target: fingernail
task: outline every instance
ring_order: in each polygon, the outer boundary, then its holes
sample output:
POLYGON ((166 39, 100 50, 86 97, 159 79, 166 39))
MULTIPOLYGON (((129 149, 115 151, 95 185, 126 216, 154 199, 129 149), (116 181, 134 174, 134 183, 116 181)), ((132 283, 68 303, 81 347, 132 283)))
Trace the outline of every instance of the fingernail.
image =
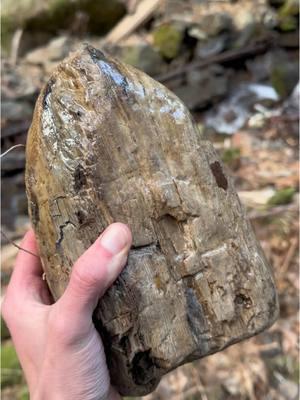
POLYGON ((114 224, 110 226, 104 231, 104 232, 101 237, 100 240, 101 245, 113 255, 115 255, 122 251, 124 248, 128 243, 128 233, 126 227, 120 224, 114 224))

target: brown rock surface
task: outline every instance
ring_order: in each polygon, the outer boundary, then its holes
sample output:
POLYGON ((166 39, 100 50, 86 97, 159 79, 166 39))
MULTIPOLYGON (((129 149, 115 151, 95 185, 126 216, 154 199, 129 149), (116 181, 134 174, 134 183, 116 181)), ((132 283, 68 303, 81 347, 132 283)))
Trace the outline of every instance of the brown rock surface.
POLYGON ((140 71, 105 56, 100 51, 88 46, 64 61, 54 73, 39 97, 28 139, 26 181, 30 212, 49 286, 55 298, 59 297, 65 289, 73 263, 93 242, 108 224, 117 221, 127 223, 133 232, 133 245, 126 268, 118 279, 101 300, 95 312, 95 323, 104 340, 112 381, 122 395, 143 395, 153 390, 163 374, 182 364, 218 351, 231 344, 255 334, 269 326, 277 316, 278 307, 276 292, 270 268, 247 220, 230 178, 226 176, 211 143, 201 137, 186 107, 167 89, 140 71))

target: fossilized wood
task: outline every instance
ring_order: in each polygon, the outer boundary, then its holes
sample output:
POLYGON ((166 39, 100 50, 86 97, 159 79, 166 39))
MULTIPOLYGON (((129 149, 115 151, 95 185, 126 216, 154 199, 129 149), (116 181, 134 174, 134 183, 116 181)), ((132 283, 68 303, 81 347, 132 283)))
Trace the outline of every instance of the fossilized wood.
POLYGON ((201 137, 188 111, 175 95, 143 73, 108 57, 89 46, 64 61, 53 75, 39 97, 27 143, 27 172, 26 181, 31 219, 38 238, 40 251, 49 286, 55 298, 59 297, 65 289, 73 263, 93 242, 108 224, 117 221, 128 223, 133 233, 133 245, 126 268, 101 301, 95 313, 95 323, 104 340, 112 381, 123 395, 143 395, 153 390, 163 374, 182 364, 218 351, 229 345, 255 334, 270 325, 276 319, 278 307, 276 293, 270 268, 247 220, 230 178, 226 176, 212 144, 201 137))

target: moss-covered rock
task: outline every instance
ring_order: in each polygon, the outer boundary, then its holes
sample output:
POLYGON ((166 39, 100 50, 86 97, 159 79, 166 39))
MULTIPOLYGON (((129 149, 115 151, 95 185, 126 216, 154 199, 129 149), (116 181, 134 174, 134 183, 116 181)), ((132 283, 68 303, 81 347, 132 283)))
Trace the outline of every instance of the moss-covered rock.
POLYGON ((265 360, 267 368, 271 374, 274 374, 274 372, 278 372, 284 376, 284 377, 293 381, 294 382, 298 383, 299 381, 299 360, 296 358, 288 354, 282 354, 275 357, 271 358, 265 360))
POLYGON ((17 400, 30 400, 29 391, 27 387, 28 386, 22 386, 18 392, 17 395, 17 400))
POLYGON ((155 46, 163 57, 167 59, 172 59, 176 57, 179 53, 180 49, 183 39, 183 32, 182 28, 173 23, 169 23, 167 24, 163 24, 156 28, 153 32, 153 41, 155 46))
POLYGON ((139 44, 125 46, 122 48, 120 57, 124 62, 133 66, 139 69, 152 76, 161 72, 163 67, 164 62, 159 52, 146 43, 141 43, 139 44))
POLYGON ((278 13, 280 21, 279 26, 280 29, 285 32, 289 31, 293 31, 297 29, 298 25, 299 8, 299 4, 298 0, 286 0, 280 9, 278 13))
POLYGON ((273 65, 271 71, 270 77, 271 83, 274 88, 277 92, 281 98, 285 98, 290 95, 297 84, 299 78, 298 75, 298 63, 293 62, 286 60, 286 62, 282 62, 283 61, 273 65))
POLYGON ((67 0, 3 0, 1 10, 1 23, 2 47, 8 44, 12 34, 17 28, 21 28, 26 32, 42 32, 45 36, 46 32, 53 35, 60 30, 70 29, 76 23, 79 13, 87 15, 86 22, 86 31, 96 34, 103 34, 113 27, 118 20, 124 15, 125 11, 124 1, 118 0, 103 0, 99 1, 91 0, 75 0, 71 1, 67 0))
POLYGON ((286 188, 279 190, 269 199, 268 204, 271 206, 282 205, 291 203, 293 199, 293 197, 295 193, 296 192, 294 188, 290 187, 288 188, 286 188))
POLYGON ((299 13, 299 4, 298 0, 285 0, 284 4, 282 6, 279 11, 279 15, 282 16, 292 16, 290 15, 297 16, 299 13))
POLYGON ((5 342, 1 347, 1 381, 2 387, 4 387, 20 383, 23 379, 22 371, 19 362, 15 349, 11 342, 5 342))
POLYGON ((232 148, 225 149, 222 155, 222 159, 224 163, 228 165, 230 168, 235 169, 239 167, 240 163, 241 152, 239 148, 232 147, 232 148))
POLYGON ((229 31, 232 28, 233 24, 231 17, 228 13, 220 13, 222 12, 218 13, 204 15, 200 22, 200 27, 202 31, 204 31, 207 36, 216 36, 225 31, 229 31))
POLYGON ((279 24, 279 28, 284 32, 288 32, 296 30, 298 26, 298 20, 296 17, 292 16, 287 16, 283 18, 282 18, 279 24))

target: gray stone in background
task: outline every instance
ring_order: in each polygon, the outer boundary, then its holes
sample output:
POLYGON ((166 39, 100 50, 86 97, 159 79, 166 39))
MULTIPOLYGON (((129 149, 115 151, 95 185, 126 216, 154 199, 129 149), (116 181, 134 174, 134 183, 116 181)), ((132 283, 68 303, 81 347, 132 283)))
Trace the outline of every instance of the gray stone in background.
POLYGON ((213 38, 209 38, 206 40, 199 40, 196 47, 195 52, 195 57, 198 58, 202 58, 204 59, 220 53, 225 50, 228 46, 229 38, 228 34, 225 33, 213 38))
POLYGON ((158 51, 154 49, 151 45, 140 40, 138 43, 130 45, 130 43, 123 45, 119 51, 120 53, 120 59, 124 62, 129 64, 143 71, 151 76, 162 73, 166 66, 161 56, 158 51))
POLYGON ((228 78, 228 71, 219 65, 213 65, 204 69, 191 71, 187 73, 186 84, 174 89, 174 93, 183 101, 190 110, 197 110, 206 107, 225 96, 228 90, 229 81, 228 78))

